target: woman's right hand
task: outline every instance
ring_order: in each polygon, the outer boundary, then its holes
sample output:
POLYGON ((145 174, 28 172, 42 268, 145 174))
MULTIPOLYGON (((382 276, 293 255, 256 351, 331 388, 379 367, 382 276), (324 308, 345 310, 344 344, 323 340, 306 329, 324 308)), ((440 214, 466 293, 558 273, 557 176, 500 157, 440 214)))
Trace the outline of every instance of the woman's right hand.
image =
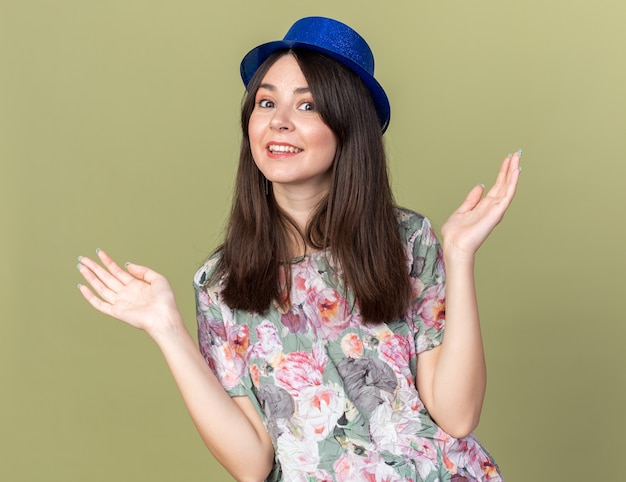
POLYGON ((96 250, 103 266, 86 257, 79 257, 79 263, 77 267, 91 288, 81 284, 78 287, 84 297, 94 308, 103 313, 125 322, 132 326, 146 331, 152 336, 155 332, 179 321, 180 317, 173 292, 168 281, 161 275, 146 267, 130 263, 126 263, 126 270, 122 269, 108 254, 101 250, 96 250))

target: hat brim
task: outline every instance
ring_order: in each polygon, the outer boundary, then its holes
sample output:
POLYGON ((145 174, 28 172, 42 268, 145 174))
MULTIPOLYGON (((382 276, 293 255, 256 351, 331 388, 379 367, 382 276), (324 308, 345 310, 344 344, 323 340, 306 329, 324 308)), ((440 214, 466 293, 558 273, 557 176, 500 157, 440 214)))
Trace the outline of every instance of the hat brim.
POLYGON ((243 82, 246 87, 261 64, 275 52, 282 50, 293 49, 304 49, 318 52, 326 55, 338 61, 346 66, 356 73, 366 85, 372 96, 383 133, 386 130, 390 120, 390 105, 385 91, 372 75, 350 59, 336 53, 336 52, 321 48, 317 45, 298 41, 280 40, 263 44, 251 50, 243 59, 240 66, 240 71, 243 82))

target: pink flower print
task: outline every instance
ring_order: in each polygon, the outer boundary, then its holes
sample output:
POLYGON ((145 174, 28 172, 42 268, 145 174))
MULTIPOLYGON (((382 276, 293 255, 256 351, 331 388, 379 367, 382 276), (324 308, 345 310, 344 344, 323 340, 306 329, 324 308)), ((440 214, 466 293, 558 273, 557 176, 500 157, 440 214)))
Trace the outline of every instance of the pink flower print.
POLYGON ((260 372, 259 368, 256 364, 252 364, 249 369, 252 381, 254 385, 257 389, 260 385, 260 372))
POLYGON ((273 356, 282 351, 282 342, 278 336, 276 326, 267 320, 265 320, 256 327, 258 342, 254 344, 250 352, 250 358, 260 358, 270 360, 273 356))
POLYGON ((299 272, 294 278, 293 284, 298 292, 305 292, 309 291, 309 278, 306 273, 306 271, 302 272, 299 272))
POLYGON ((325 470, 321 469, 318 469, 311 476, 305 479, 305 482, 311 482, 309 481, 314 480, 317 482, 334 482, 335 479, 334 479, 332 475, 325 470))
POLYGON ((341 346, 342 350, 346 357, 353 358, 360 358, 362 354, 363 350, 363 343, 360 338, 356 333, 348 333, 342 338, 341 342, 341 346))
POLYGON ((365 456, 361 456, 351 452, 346 452, 332 465, 335 473, 335 479, 340 482, 409 482, 411 479, 402 478, 387 464, 383 461, 378 453, 374 452, 370 452, 365 456))
POLYGON ((333 465, 336 480, 342 482, 357 482, 361 481, 370 482, 376 482, 374 475, 363 470, 364 463, 356 457, 350 453, 344 453, 333 465))
POLYGON ((233 326, 233 332, 231 338, 231 344, 237 356, 241 357, 245 357, 248 349, 249 343, 249 327, 246 325, 241 325, 237 326, 233 326))
POLYGON ((443 284, 440 284, 429 287, 425 292, 423 298, 419 304, 417 313, 423 320, 425 325, 429 327, 433 327, 437 330, 441 330, 445 321, 445 288, 443 284))
POLYGON ((231 389, 240 383, 241 378, 245 372, 247 367, 246 355, 249 343, 249 328, 245 325, 228 327, 221 323, 203 319, 206 323, 207 330, 199 329, 199 335, 200 349, 210 367, 226 390, 231 389))
POLYGON ((275 376, 278 384, 290 392, 295 398, 305 387, 317 386, 321 385, 326 361, 325 358, 316 358, 314 349, 313 354, 305 352, 292 352, 285 354, 277 365, 275 371, 275 376))
POLYGON ((500 480, 500 475, 495 465, 492 461, 488 459, 484 459, 481 463, 481 467, 484 474, 487 476, 488 480, 500 480))
POLYGON ((339 391, 327 386, 322 385, 304 388, 301 392, 296 403, 296 416, 292 423, 302 425, 303 437, 319 441, 324 440, 335 427, 339 418, 343 415, 344 401, 344 397, 339 391))
POLYGON ((412 298, 413 300, 417 300, 421 295, 424 289, 424 284, 422 280, 418 278, 411 277, 410 279, 412 291, 412 298))
POLYGON ((336 290, 329 288, 325 288, 320 290, 311 290, 308 294, 307 299, 303 307, 305 314, 318 337, 334 341, 339 337, 343 330, 349 327, 351 319, 346 306, 346 301, 336 290))
POLYGON ((422 437, 416 437, 416 441, 411 444, 418 454, 420 458, 424 458, 434 462, 437 458, 437 452, 436 448, 429 438, 422 437))
POLYGON ((307 321, 305 317, 301 311, 293 308, 289 311, 281 315, 281 323, 288 328, 291 333, 306 333, 307 321))
POLYGON ((198 303, 200 307, 204 308, 208 308, 211 303, 209 295, 206 289, 199 289, 197 293, 198 293, 198 303))
POLYGON ((229 343, 209 346, 208 353, 213 362, 211 366, 216 376, 220 381, 225 390, 229 390, 236 386, 239 382, 246 369, 246 361, 242 356, 238 355, 236 349, 229 343))
POLYGON ((327 285, 320 277, 317 266, 313 259, 305 259, 304 261, 294 266, 292 273, 292 281, 291 300, 293 304, 300 305, 304 304, 312 292, 318 292, 324 289, 327 285))
POLYGON ((380 342, 376 344, 377 347, 379 343, 384 343, 390 339, 394 336, 394 332, 391 330, 387 324, 379 324, 374 327, 374 334, 378 342, 380 342))
POLYGON ((337 317, 338 312, 341 305, 340 295, 335 290, 328 288, 326 288, 320 291, 311 291, 309 294, 309 299, 319 312, 319 317, 322 322, 327 322, 337 317))
POLYGON ((203 353, 207 353, 208 347, 214 344, 219 344, 227 340, 227 332, 225 323, 220 320, 219 321, 208 317, 203 313, 199 313, 197 316, 198 330, 198 342, 203 353))
POLYGON ((335 461, 333 468, 335 476, 338 481, 354 481, 358 473, 358 469, 353 461, 347 453, 344 453, 340 458, 335 461))
POLYGON ((410 354, 410 348, 408 340, 404 337, 398 334, 394 334, 378 346, 380 351, 382 360, 388 363, 393 369, 396 374, 405 378, 409 386, 413 385, 413 376, 410 370, 410 362, 409 358, 410 354))
POLYGON ((437 432, 433 435, 433 439, 442 452, 443 463, 448 470, 451 474, 457 474, 457 468, 456 463, 451 460, 448 455, 448 450, 445 448, 454 442, 454 439, 448 434, 440 428, 438 428, 437 432))
POLYGON ((461 439, 448 438, 443 449, 444 453, 444 460, 451 473, 466 477, 466 479, 458 478, 456 480, 464 480, 473 481, 477 480, 484 481, 500 482, 502 479, 498 471, 497 467, 482 449, 479 443, 471 433, 468 437, 461 439))
POLYGON ((419 475, 425 480, 429 475, 437 470, 437 465, 436 461, 437 457, 437 450, 432 441, 424 437, 414 437, 417 439, 411 444, 414 451, 411 457, 415 460, 419 460, 418 471, 419 475))

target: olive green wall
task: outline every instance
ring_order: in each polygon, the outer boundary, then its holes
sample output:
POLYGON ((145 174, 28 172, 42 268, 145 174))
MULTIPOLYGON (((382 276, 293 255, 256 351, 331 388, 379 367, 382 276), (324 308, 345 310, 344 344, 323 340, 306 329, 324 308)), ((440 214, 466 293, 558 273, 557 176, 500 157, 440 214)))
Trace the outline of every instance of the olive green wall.
POLYGON ((397 200, 428 215, 438 227, 476 182, 491 183, 502 156, 521 146, 524 150, 524 169, 517 199, 503 223, 479 254, 478 279, 490 380, 479 436, 499 462, 508 482, 610 480, 620 478, 625 428, 625 218, 626 4, 618 0, 432 1, 244 1, 80 0, 0 0, 1 321, 0 326, 0 481, 230 481, 209 455, 195 431, 157 348, 145 335, 94 312, 77 292, 76 257, 104 247, 119 259, 150 265, 170 278, 191 331, 195 331, 191 278, 196 268, 219 240, 228 208, 238 144, 238 109, 243 89, 238 76, 238 61, 253 45, 281 37, 296 18, 312 14, 331 15, 352 25, 368 39, 377 57, 377 74, 392 102, 392 121, 386 139, 397 200))

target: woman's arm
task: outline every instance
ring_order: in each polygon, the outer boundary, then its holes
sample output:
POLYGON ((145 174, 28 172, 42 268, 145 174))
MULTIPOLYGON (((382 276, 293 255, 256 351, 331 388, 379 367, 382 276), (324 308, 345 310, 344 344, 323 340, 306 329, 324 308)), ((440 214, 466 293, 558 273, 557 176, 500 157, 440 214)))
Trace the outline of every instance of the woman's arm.
POLYGON ((453 213, 442 228, 444 261, 446 274, 446 325, 444 339, 441 345, 432 350, 420 354, 418 358, 417 383, 422 400, 432 417, 444 431, 457 438, 465 437, 478 425, 486 388, 486 370, 475 287, 474 270, 475 253, 505 214, 514 196, 520 172, 519 166, 521 151, 505 158, 495 184, 482 200, 484 186, 475 186, 458 210, 453 213))
POLYGON ((257 481, 264 480, 273 466, 274 453, 272 443, 263 423, 247 397, 230 397, 224 390, 202 356, 184 324, 168 282, 165 278, 148 268, 133 264, 127 264, 127 271, 122 269, 102 250, 97 253, 107 270, 91 259, 81 257, 78 269, 91 286, 94 292, 84 285, 79 285, 80 291, 90 304, 100 312, 112 316, 147 332, 160 348, 167 362, 193 420, 204 442, 214 456, 238 481, 257 481))

